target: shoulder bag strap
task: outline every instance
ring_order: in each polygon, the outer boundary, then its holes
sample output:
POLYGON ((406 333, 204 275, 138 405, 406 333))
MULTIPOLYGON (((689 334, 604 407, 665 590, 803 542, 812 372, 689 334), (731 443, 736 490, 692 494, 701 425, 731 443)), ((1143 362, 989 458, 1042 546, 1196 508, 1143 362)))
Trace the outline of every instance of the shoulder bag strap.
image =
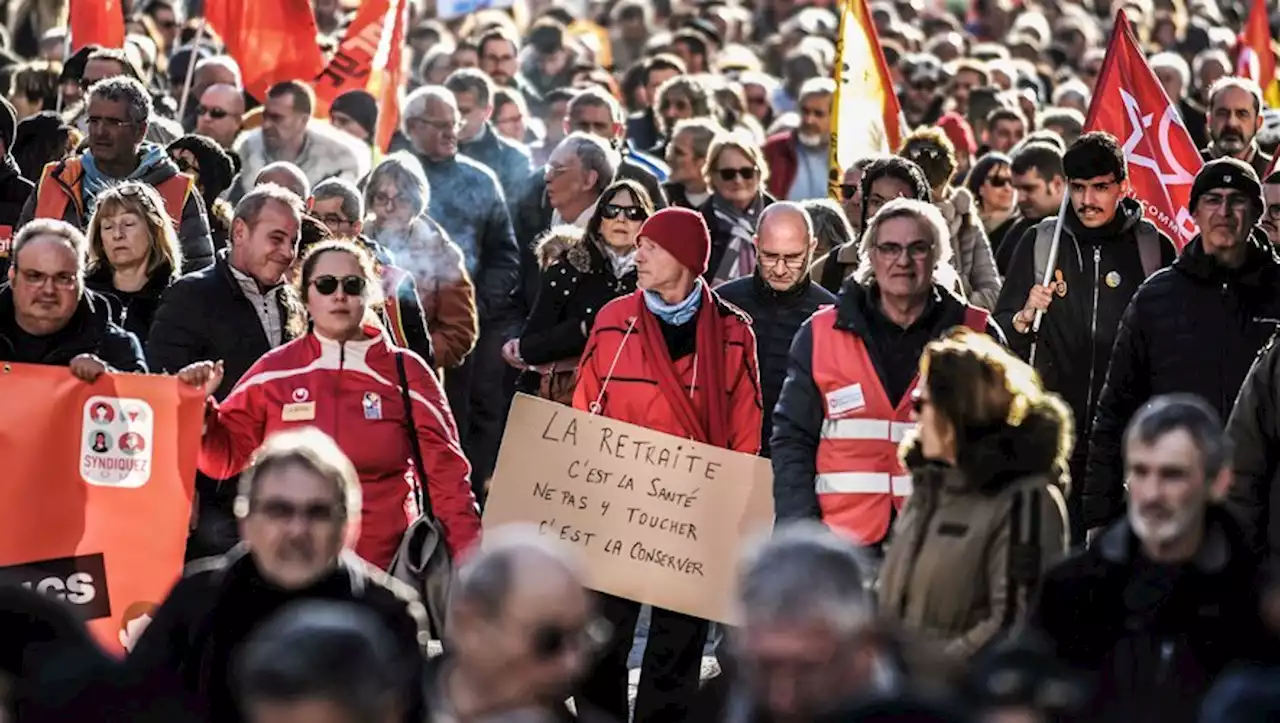
POLYGON ((429 519, 435 520, 435 516, 425 486, 427 478, 420 444, 416 431, 416 425, 412 409, 412 404, 404 361, 404 354, 396 351, 395 355, 401 395, 404 406, 409 438, 415 470, 415 483, 413 488, 415 500, 422 515, 429 519))

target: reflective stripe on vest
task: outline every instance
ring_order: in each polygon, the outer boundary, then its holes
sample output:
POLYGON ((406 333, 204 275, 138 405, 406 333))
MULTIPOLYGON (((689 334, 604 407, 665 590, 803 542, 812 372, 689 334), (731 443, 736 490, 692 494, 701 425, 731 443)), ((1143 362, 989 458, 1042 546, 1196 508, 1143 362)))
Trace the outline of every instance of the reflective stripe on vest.
MULTIPOLYGON (((38 189, 34 213, 35 218, 64 219, 67 205, 73 202, 81 224, 88 225, 84 212, 82 190, 83 167, 78 157, 62 161, 51 162, 44 167, 38 189), (70 184, 65 181, 67 177, 73 178, 70 184)), ((178 173, 153 188, 159 193, 165 209, 176 231, 179 230, 183 211, 188 197, 195 187, 194 178, 184 173, 178 173)))
MULTIPOLYGON (((846 330, 836 329, 837 307, 829 306, 821 308, 810 321, 813 336, 812 369, 814 382, 823 397, 824 415, 817 453, 814 484, 824 521, 831 527, 851 535, 864 545, 879 543, 887 536, 893 509, 901 507, 912 491, 912 480, 898 458, 898 446, 915 426, 912 416, 912 398, 917 382, 914 378, 896 408, 888 398, 861 337, 846 330)), ((972 307, 966 309, 964 325, 979 331, 986 331, 988 313, 972 307)))

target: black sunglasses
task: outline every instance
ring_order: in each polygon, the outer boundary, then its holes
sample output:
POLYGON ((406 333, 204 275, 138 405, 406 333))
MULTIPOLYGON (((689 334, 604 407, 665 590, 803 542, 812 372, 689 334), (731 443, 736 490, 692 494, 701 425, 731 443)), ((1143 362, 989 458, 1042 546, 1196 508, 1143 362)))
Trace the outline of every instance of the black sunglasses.
POLYGON ((736 176, 745 181, 750 181, 756 176, 756 169, 753 167, 744 167, 742 168, 725 168, 719 169, 718 173, 721 179, 726 182, 732 182, 736 176))
POLYGON ((851 200, 855 196, 858 191, 858 186, 855 184, 846 184, 842 183, 839 187, 842 200, 847 201, 851 200))
POLYGON ((1011 183, 1011 179, 1007 177, 997 177, 993 176, 988 178, 987 180, 994 188, 1003 188, 1007 186, 1011 183))
POLYGON ((363 276, 347 276, 340 278, 330 275, 325 275, 315 278, 312 282, 315 288, 321 295, 327 296, 335 294, 340 284, 345 294, 351 296, 358 296, 363 294, 367 281, 363 276))
POLYGON ((207 107, 200 104, 197 108, 197 117, 208 115, 215 120, 220 120, 227 117, 231 114, 223 109, 215 107, 207 107))
POLYGON ((622 215, 629 221, 643 221, 649 216, 642 207, 632 206, 625 207, 613 204, 606 204, 601 209, 602 217, 606 219, 615 219, 622 215))

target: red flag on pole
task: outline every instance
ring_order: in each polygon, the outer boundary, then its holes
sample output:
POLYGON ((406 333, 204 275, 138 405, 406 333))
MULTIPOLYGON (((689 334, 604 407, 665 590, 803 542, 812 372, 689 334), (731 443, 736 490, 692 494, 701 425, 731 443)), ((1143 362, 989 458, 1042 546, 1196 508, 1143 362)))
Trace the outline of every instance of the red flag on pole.
POLYGON ((290 80, 311 81, 325 65, 316 40, 317 30, 310 0, 206 0, 205 11, 207 21, 224 41, 228 52, 240 65, 246 90, 260 100, 265 100, 267 89, 275 83, 290 80))
POLYGON ((69 6, 69 29, 71 37, 71 53, 87 45, 95 44, 107 48, 123 48, 125 36, 124 17, 121 0, 71 0, 69 6))
POLYGON ((333 101, 344 92, 361 88, 374 96, 379 108, 376 144, 385 151, 399 123, 399 91, 403 84, 403 49, 408 7, 404 0, 366 0, 360 6, 334 56, 314 83, 317 101, 317 116, 324 117, 333 101))
POLYGON ((1184 125, 1175 104, 1170 101, 1139 48, 1127 16, 1121 9, 1117 14, 1112 35, 1092 99, 1085 131, 1107 131, 1119 140, 1127 157, 1132 196, 1143 204, 1147 217, 1171 238, 1179 250, 1199 232, 1188 208, 1191 188, 1195 176, 1203 165, 1201 156, 1184 125))
POLYGON ((1277 76, 1276 59, 1273 51, 1266 0, 1254 0, 1244 28, 1238 39, 1237 50, 1237 66, 1236 75, 1253 79, 1262 89, 1266 104, 1274 108, 1280 106, 1280 80, 1277 76))

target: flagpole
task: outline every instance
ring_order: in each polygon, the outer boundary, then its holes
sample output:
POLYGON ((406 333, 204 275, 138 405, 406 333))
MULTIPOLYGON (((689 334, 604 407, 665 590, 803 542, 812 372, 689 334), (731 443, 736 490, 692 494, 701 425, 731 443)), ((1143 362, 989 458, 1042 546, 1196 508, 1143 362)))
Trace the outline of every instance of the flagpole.
POLYGON ((193 79, 194 69, 199 54, 198 49, 204 37, 207 24, 207 16, 202 16, 196 35, 190 46, 190 54, 177 116, 180 122, 185 117, 185 108, 188 101, 193 79))
MULTIPOLYGON (((1070 201, 1069 188, 1064 193, 1063 200, 1056 220, 1053 237, 1048 256, 1048 262, 1044 271, 1041 286, 1048 286, 1053 279, 1060 248, 1061 236, 1065 217, 1070 201)), ((1032 324, 1032 333, 1039 333, 1045 309, 1037 309, 1032 324)), ((1038 342, 1033 340, 1029 357, 1029 361, 1034 367, 1038 342)))

